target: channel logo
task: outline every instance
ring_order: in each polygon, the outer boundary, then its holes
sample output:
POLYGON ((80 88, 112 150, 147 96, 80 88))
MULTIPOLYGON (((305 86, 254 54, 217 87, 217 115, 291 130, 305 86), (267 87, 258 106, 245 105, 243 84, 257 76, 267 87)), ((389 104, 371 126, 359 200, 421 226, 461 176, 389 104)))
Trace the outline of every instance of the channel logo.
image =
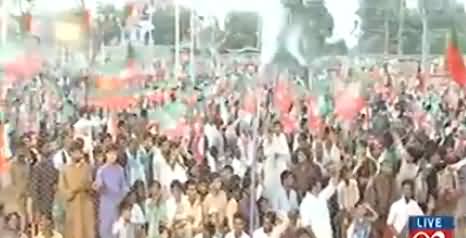
POLYGON ((454 217, 448 216, 413 216, 409 218, 409 238, 453 238, 455 226, 455 222, 454 217))

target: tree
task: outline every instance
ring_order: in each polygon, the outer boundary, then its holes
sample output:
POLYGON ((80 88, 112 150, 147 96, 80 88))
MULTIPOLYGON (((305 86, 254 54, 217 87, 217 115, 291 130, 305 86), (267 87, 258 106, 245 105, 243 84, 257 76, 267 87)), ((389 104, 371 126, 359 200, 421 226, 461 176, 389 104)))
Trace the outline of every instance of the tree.
MULTIPOLYGON (((171 6, 166 8, 157 10, 154 15, 153 22, 156 29, 154 40, 156 44, 167 45, 174 45, 175 41, 175 21, 174 8, 175 7, 171 6)), ((181 39, 185 39, 189 37, 190 25, 190 10, 186 8, 180 8, 180 35, 181 39)))
POLYGON ((360 39, 359 46, 359 51, 363 53, 383 53, 381 52, 390 53, 391 51, 391 37, 397 33, 397 21, 398 17, 397 12, 399 12, 398 0, 364 0, 360 2, 360 7, 358 14, 362 20, 361 26, 363 33, 360 39))
POLYGON ((346 45, 339 42, 333 45, 327 45, 325 41, 332 35, 333 27, 333 19, 322 0, 308 0, 304 1, 294 0, 282 0, 281 2, 287 13, 287 23, 281 31, 277 38, 280 39, 276 44, 278 45, 276 52, 274 52, 274 58, 273 63, 289 67, 309 65, 318 57, 335 53, 339 54, 341 49, 346 53, 346 45))
MULTIPOLYGON (((388 53, 396 53, 401 45, 401 51, 405 54, 421 54, 422 49, 421 38, 423 25, 421 11, 418 9, 404 9, 404 16, 400 17, 400 0, 362 0, 358 13, 362 21, 361 25, 363 33, 359 41, 359 52, 364 53, 379 54, 384 53, 384 45, 388 42, 388 53), (385 24, 388 30, 379 28, 385 24), (389 36, 387 42, 385 38, 387 31, 389 36), (403 21, 399 20, 404 17, 403 21)), ((427 12, 426 19, 428 23, 430 54, 443 54, 445 47, 446 35, 452 24, 458 26, 462 26, 466 16, 462 4, 454 3, 448 0, 425 0, 427 12)), ((466 34, 466 29, 457 26, 457 33, 461 36, 466 34)), ((466 53, 466 42, 459 41, 461 47, 466 53)))
POLYGON ((239 49, 249 47, 255 47, 258 41, 259 25, 259 15, 254 12, 245 12, 235 11, 228 14, 225 20, 225 37, 221 48, 228 49, 239 49))

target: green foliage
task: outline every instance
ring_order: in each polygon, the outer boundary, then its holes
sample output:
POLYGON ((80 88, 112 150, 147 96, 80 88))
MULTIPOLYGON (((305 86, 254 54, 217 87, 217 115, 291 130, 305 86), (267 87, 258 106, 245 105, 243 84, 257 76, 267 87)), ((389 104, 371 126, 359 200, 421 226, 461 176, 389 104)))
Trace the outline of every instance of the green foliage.
POLYGON ((257 13, 251 12, 230 12, 225 21, 225 39, 221 48, 228 49, 239 49, 247 47, 254 47, 257 45, 259 28, 259 17, 257 13))
MULTIPOLYGON (((154 36, 155 44, 166 45, 173 45, 175 42, 175 14, 174 8, 170 7, 162 10, 156 11, 153 18, 153 23, 157 30, 157 32, 154 36)), ((190 24, 190 10, 185 8, 180 8, 180 15, 179 13, 180 21, 180 39, 188 38, 189 34, 190 24)))
POLYGON ((97 4, 97 13, 100 15, 105 15, 103 16, 112 15, 119 17, 123 17, 123 10, 116 9, 114 5, 109 5, 105 4, 105 5, 99 2, 97 4))
MULTIPOLYGON (((362 0, 358 14, 361 18, 362 22, 361 26, 363 33, 359 41, 359 53, 380 54, 384 52, 384 21, 388 19, 390 38, 390 53, 394 53, 398 42, 397 33, 400 26, 399 21, 399 16, 400 12, 399 8, 400 0, 362 0)), ((462 27, 466 18, 466 14, 462 5, 458 4, 451 6, 445 1, 432 0, 426 2, 430 34, 430 54, 443 54, 446 46, 446 35, 452 24, 456 24, 459 37, 458 42, 462 50, 466 53, 466 41, 461 36, 466 35, 466 28, 462 27)), ((405 19, 403 33, 403 54, 421 54, 422 30, 422 17, 418 9, 405 9, 405 19)))
MULTIPOLYGON (((330 14, 322 1, 312 1, 307 4, 296 8, 291 8, 290 11, 292 24, 296 25, 302 29, 303 34, 300 40, 300 51, 305 57, 308 63, 312 62, 315 58, 322 56, 347 53, 347 47, 343 41, 331 45, 325 44, 325 39, 331 36, 334 25, 333 18, 330 14)), ((294 61, 288 53, 279 52, 277 58, 281 61, 294 61)), ((286 28, 284 34, 287 34, 286 28)))
MULTIPOLYGON (((299 0, 282 0, 283 5, 290 11, 291 20, 290 24, 296 25, 302 29, 303 34, 299 41, 301 54, 308 56, 309 61, 318 56, 330 54, 343 54, 347 53, 347 48, 343 41, 330 45, 324 43, 326 38, 331 36, 333 27, 333 19, 324 5, 322 1, 315 1, 305 5, 299 0)), ((232 12, 227 16, 225 24, 226 34, 222 48, 231 49, 238 49, 248 47, 256 47, 260 30, 259 16, 253 12, 232 12)), ((285 65, 288 67, 297 63, 289 53, 284 48, 277 51, 276 60, 277 63, 285 65)), ((284 28, 283 37, 289 34, 291 26, 284 28)))

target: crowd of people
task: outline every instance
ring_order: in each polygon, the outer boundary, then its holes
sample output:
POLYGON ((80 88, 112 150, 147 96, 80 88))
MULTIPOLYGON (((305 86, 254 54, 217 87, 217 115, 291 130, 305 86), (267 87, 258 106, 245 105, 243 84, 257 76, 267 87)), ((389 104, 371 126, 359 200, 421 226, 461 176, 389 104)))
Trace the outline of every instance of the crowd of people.
MULTIPOLYGON (((463 159, 466 155, 465 101, 463 92, 446 77, 432 78, 401 72, 376 74, 378 67, 360 69, 375 82, 364 96, 365 106, 351 117, 337 114, 342 100, 330 100, 336 110, 317 119, 309 111, 316 110, 305 97, 293 95, 284 112, 279 100, 267 100, 278 92, 265 86, 253 101, 248 101, 242 92, 231 97, 227 88, 205 100, 201 115, 189 123, 189 130, 177 136, 169 134, 148 118, 147 108, 140 106, 118 110, 114 129, 96 108, 80 105, 78 113, 60 123, 48 123, 46 117, 35 117, 39 126, 27 126, 30 120, 21 109, 6 114, 2 124, 8 138, 1 142, 9 147, 8 161, 2 165, 0 199, 2 203, 0 229, 1 237, 68 238, 248 238, 360 238, 407 237, 409 215, 443 215, 456 217, 456 238, 466 237, 466 167, 463 159), (256 110, 244 110, 249 104, 257 102, 256 110), (295 119, 292 127, 284 115, 289 115, 295 119)), ((327 77, 334 84, 359 76, 354 73, 327 77)), ((40 84, 32 93, 50 90, 45 83, 40 84)), ((221 81, 215 75, 209 83, 219 85, 221 81)), ((329 94, 335 99, 339 90, 335 89, 329 94)), ((174 92, 168 100, 179 100, 174 92)))

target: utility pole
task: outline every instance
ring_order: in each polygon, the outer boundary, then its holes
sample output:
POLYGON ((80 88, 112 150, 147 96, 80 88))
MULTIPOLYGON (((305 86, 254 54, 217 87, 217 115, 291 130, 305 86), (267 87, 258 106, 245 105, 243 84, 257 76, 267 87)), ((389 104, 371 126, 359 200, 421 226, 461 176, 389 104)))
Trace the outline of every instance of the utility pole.
POLYGON ((406 4, 406 0, 399 0, 399 20, 398 37, 398 48, 397 53, 398 55, 402 55, 403 53, 403 37, 405 18, 406 4))
POLYGON ((174 72, 175 80, 177 80, 179 75, 180 61, 179 57, 180 53, 180 16, 179 1, 177 0, 174 1, 175 26, 175 44, 174 42, 175 50, 175 59, 174 72))
POLYGON ((8 31, 8 0, 0 0, 1 2, 1 18, 0 22, 1 32, 1 45, 3 46, 6 44, 8 31))
POLYGON ((427 59, 430 53, 429 30, 428 14, 429 14, 426 4, 426 0, 419 0, 419 8, 421 12, 422 20, 422 56, 421 61, 422 69, 425 73, 427 70, 428 72, 429 64, 427 59))
POLYGON ((384 54, 387 55, 390 53, 390 27, 389 23, 390 13, 388 8, 386 7, 385 6, 384 13, 384 18, 383 22, 384 28, 384 54))

